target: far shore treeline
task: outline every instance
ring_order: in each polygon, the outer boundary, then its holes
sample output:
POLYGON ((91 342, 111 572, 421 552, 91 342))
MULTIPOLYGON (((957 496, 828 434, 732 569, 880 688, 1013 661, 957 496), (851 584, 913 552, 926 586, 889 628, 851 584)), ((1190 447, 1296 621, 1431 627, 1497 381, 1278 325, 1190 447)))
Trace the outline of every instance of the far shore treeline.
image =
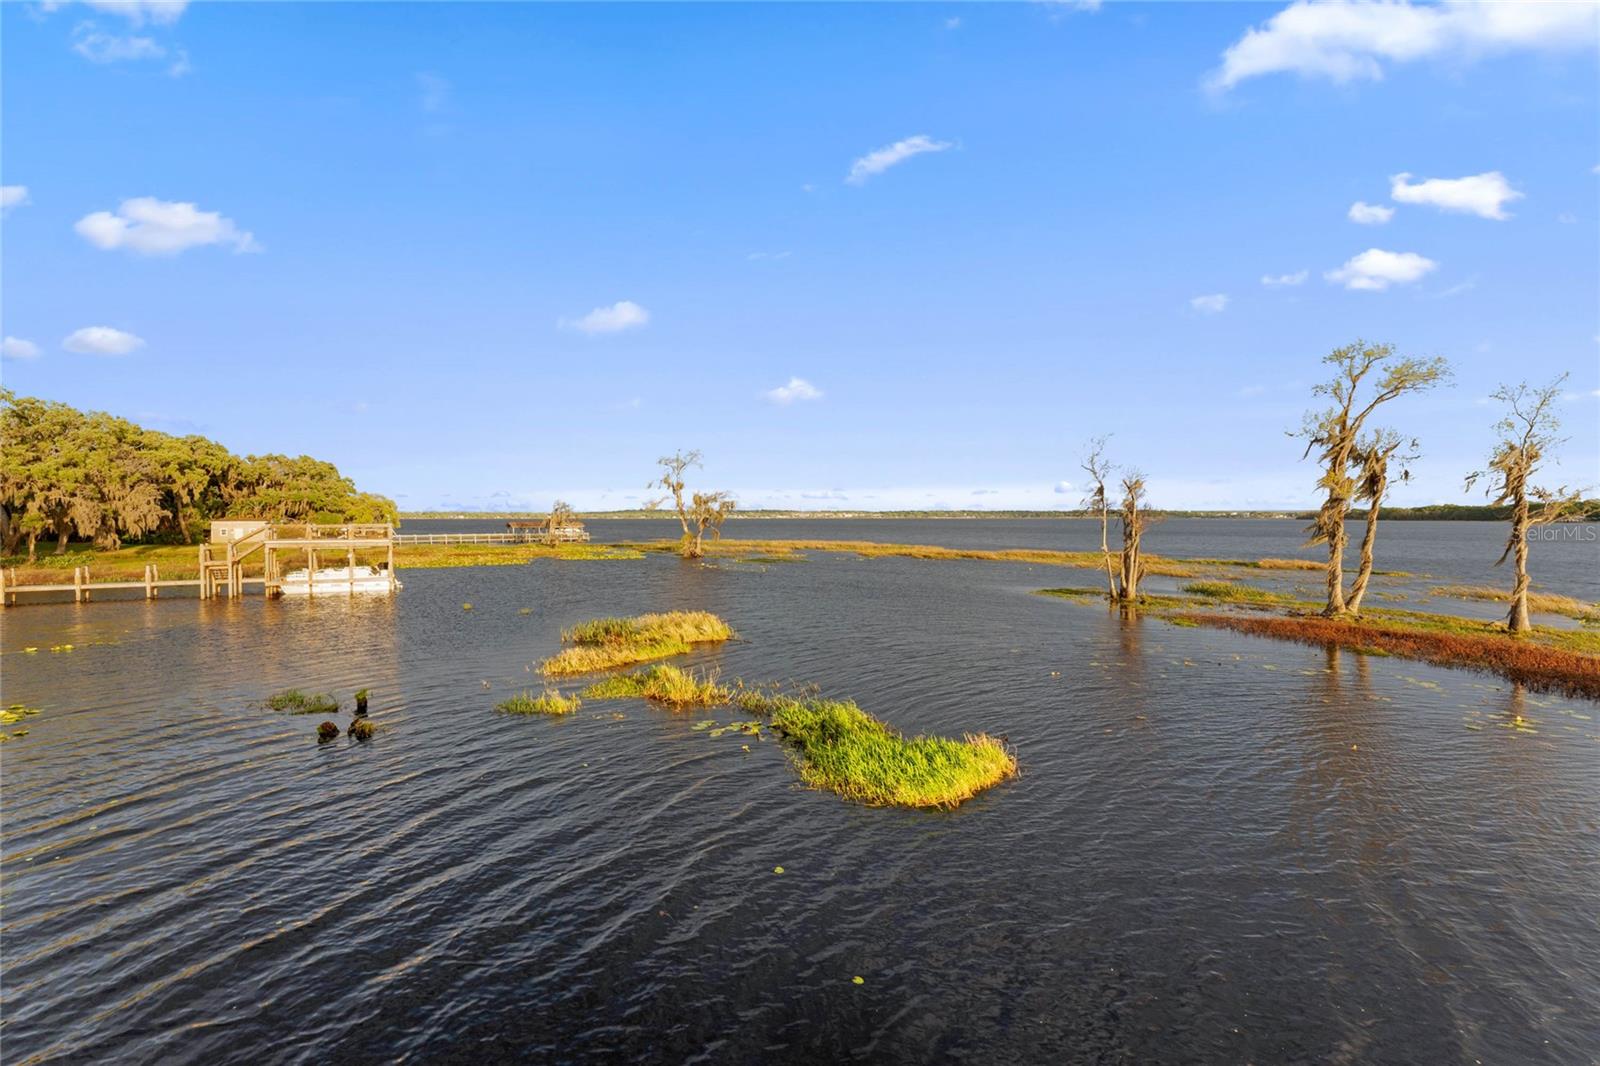
POLYGON ((199 435, 179 437, 144 428, 111 414, 81 411, 62 403, 27 397, 0 388, 0 535, 6 556, 25 551, 32 560, 39 540, 55 540, 58 553, 74 538, 92 541, 98 549, 116 549, 129 540, 192 544, 212 519, 235 516, 284 521, 349 522, 398 522, 397 506, 387 497, 362 492, 332 464, 306 456, 237 456, 216 442, 199 435))
MULTIPOLYGON (((1095 513, 1078 507, 1048 510, 820 510, 748 509, 731 513, 729 520, 815 519, 820 520, 855 519, 1096 519, 1095 513)), ((1437 504, 1414 507, 1383 507, 1385 520, 1422 520, 1505 521, 1511 516, 1511 506, 1437 504)), ((1152 507, 1148 514, 1160 518, 1254 519, 1285 519, 1308 520, 1317 516, 1314 510, 1171 510, 1152 507)), ((434 510, 399 512, 402 520, 464 519, 469 520, 508 520, 544 518, 546 511, 488 511, 434 510)), ((575 512, 578 517, 591 520, 672 519, 672 515, 661 510, 631 509, 623 510, 575 512)), ((1573 521, 1600 521, 1600 499, 1588 500, 1568 518, 1573 521)), ((1365 520, 1366 509, 1352 508, 1347 517, 1352 520, 1365 520)))

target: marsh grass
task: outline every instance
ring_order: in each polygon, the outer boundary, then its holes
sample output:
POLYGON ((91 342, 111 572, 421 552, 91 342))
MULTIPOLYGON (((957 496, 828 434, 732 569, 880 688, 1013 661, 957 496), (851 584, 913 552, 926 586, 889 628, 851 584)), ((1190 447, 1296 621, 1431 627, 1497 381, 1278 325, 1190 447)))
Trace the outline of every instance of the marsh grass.
POLYGON ((698 644, 722 642, 734 637, 734 631, 723 620, 708 612, 694 611, 640 615, 636 617, 598 619, 575 626, 562 634, 562 641, 571 645, 540 665, 545 676, 568 676, 592 673, 686 653, 698 644))
MULTIPOLYGON (((1562 615, 1590 624, 1600 624, 1600 606, 1562 595, 1542 592, 1528 592, 1528 607, 1531 612, 1562 615)), ((1512 594, 1507 590, 1484 586, 1471 586, 1452 585, 1432 587, 1429 591, 1430 595, 1469 600, 1500 602, 1509 602, 1512 594)))
MULTIPOLYGON (((899 557, 926 560, 973 560, 1035 564, 1099 570, 1105 565, 1099 552, 1087 552, 1022 549, 993 550, 957 549, 928 545, 898 544, 842 540, 740 540, 706 544, 706 556, 744 557, 754 554, 769 556, 787 556, 806 551, 851 553, 863 558, 899 557)), ((1198 576, 1202 571, 1188 562, 1145 555, 1148 573, 1167 576, 1186 577, 1198 576)), ((650 552, 677 551, 676 542, 635 542, 627 546, 650 552)))
POLYGON ((1263 558, 1250 563, 1243 564, 1259 569, 1278 570, 1313 571, 1320 571, 1325 569, 1326 564, 1312 560, 1285 558, 1263 558))
POLYGON ((561 716, 574 714, 581 707, 582 701, 578 695, 567 696, 555 689, 546 689, 537 696, 526 690, 512 696, 496 705, 496 710, 507 714, 561 716))
POLYGON ((718 683, 716 672, 699 675, 668 664, 657 664, 642 671, 609 677, 588 687, 582 695, 590 699, 644 698, 676 710, 725 705, 732 697, 733 689, 718 683))
POLYGON ((1594 634, 1567 634, 1537 626, 1533 638, 1512 636, 1499 624, 1405 612, 1387 612, 1384 618, 1338 619, 1304 616, 1273 617, 1191 613, 1176 616, 1189 622, 1315 645, 1345 647, 1369 655, 1390 655, 1447 666, 1494 673, 1533 688, 1600 700, 1600 656, 1575 649, 1572 645, 1584 646, 1594 634))
POLYGON ((291 689, 273 695, 264 702, 269 709, 295 714, 333 714, 339 709, 339 702, 334 698, 326 694, 311 694, 298 689, 291 689))
POLYGON ((959 739, 931 736, 906 737, 860 709, 854 702, 809 698, 802 699, 756 690, 743 690, 735 699, 741 709, 768 717, 771 727, 795 747, 798 773, 810 787, 830 790, 849 800, 867 805, 950 809, 1017 773, 1016 759, 1001 740, 984 735, 967 735, 959 739))
POLYGON ((1199 581, 1185 584, 1180 588, 1184 593, 1219 602, 1254 604, 1283 604, 1295 602, 1293 598, 1255 587, 1227 581, 1199 581))

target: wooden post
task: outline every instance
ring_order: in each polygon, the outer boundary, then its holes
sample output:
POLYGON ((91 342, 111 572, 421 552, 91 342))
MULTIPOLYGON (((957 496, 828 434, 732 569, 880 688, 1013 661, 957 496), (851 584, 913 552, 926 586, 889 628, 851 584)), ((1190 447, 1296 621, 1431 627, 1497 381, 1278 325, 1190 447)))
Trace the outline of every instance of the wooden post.
POLYGON ((355 589, 355 580, 354 569, 355 565, 354 534, 353 526, 346 526, 347 550, 347 570, 348 594, 353 597, 355 589))
POLYGON ((74 568, 74 603, 82 603, 84 598, 83 579, 83 568, 80 566, 74 568))
POLYGON ((8 606, 8 594, 6 590, 6 575, 5 568, 0 567, 0 607, 8 606))
POLYGON ((316 570, 316 552, 314 548, 308 546, 306 550, 307 556, 308 586, 307 594, 309 598, 314 595, 314 586, 316 570))
POLYGON ((396 585, 395 562, 395 557, 393 535, 391 530, 390 537, 387 547, 388 581, 390 594, 394 592, 396 585))

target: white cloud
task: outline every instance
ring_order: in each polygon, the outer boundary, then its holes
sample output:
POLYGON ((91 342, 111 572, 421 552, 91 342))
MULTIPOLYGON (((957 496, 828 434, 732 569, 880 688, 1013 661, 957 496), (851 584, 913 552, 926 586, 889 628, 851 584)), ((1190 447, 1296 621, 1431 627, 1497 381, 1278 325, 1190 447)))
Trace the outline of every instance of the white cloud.
POLYGON ((1203 314, 1216 314, 1222 312, 1229 305, 1230 297, 1226 294, 1216 293, 1193 297, 1189 302, 1193 309, 1203 314))
POLYGON ((1413 283, 1438 267, 1436 262, 1415 253, 1400 253, 1373 248, 1347 260, 1339 269, 1326 272, 1324 276, 1330 282, 1342 284, 1348 289, 1358 290, 1381 291, 1393 284, 1413 283))
POLYGON ((1504 204, 1523 198, 1523 194, 1514 189, 1498 170, 1472 176, 1454 179, 1428 179, 1412 184, 1409 173, 1396 174, 1391 180, 1391 196, 1396 202, 1436 206, 1442 211, 1474 214, 1487 219, 1504 220, 1510 217, 1504 210, 1504 204))
POLYGON ((1072 492, 1073 488, 1072 484, 1068 481, 1063 480, 1056 482, 1053 488, 1053 492, 1057 494, 1068 494, 1072 492))
POLYGON ((963 20, 959 17, 951 17, 944 20, 944 27, 949 30, 954 30, 960 28, 963 20))
POLYGON ((5 185, 0 187, 0 214, 13 208, 29 203, 28 187, 22 185, 5 185))
POLYGON ((75 29, 72 50, 89 61, 98 64, 110 64, 119 62, 163 59, 166 55, 166 49, 152 38, 145 36, 112 34, 97 30, 93 23, 82 23, 75 29))
POLYGON ((88 242, 103 250, 125 249, 140 255, 174 255, 192 247, 215 244, 231 246, 236 253, 256 252, 261 250, 250 232, 239 230, 235 223, 216 212, 200 211, 194 203, 161 201, 151 196, 124 200, 115 214, 102 210, 79 219, 74 228, 88 242))
POLYGON ((1362 201, 1357 201, 1348 209, 1347 216, 1350 221, 1365 225, 1381 225, 1391 221, 1396 209, 1385 206, 1369 204, 1362 201))
POLYGON ((854 161, 846 178, 847 183, 861 185, 868 179, 918 154, 943 151, 953 147, 952 142, 935 141, 926 135, 919 134, 899 141, 893 144, 876 150, 854 161))
MULTIPOLYGON (((160 25, 168 25, 176 22, 182 16, 190 0, 80 0, 85 6, 100 12, 122 16, 135 26, 142 26, 147 22, 160 25)), ((39 6, 42 11, 51 12, 65 6, 68 0, 45 0, 39 6)))
POLYGON ((563 319, 557 324, 590 335, 615 333, 644 326, 650 319, 649 311, 630 300, 622 300, 608 307, 597 307, 579 319, 570 321, 563 319))
POLYGON ((807 380, 792 376, 786 384, 765 392, 766 399, 774 403, 785 405, 798 401, 808 401, 820 399, 824 394, 807 380))
POLYGON ((38 345, 28 340, 9 336, 5 336, 0 343, 0 356, 10 359, 29 360, 39 357, 40 352, 38 345))
POLYGON ((1301 270, 1296 272, 1277 275, 1262 275, 1261 284, 1270 287, 1280 287, 1297 286, 1303 284, 1309 277, 1309 270, 1301 270))
POLYGON ((1471 59, 1485 54, 1516 50, 1592 49, 1599 7, 1594 0, 1563 3, 1478 2, 1474 0, 1445 0, 1441 3, 1421 5, 1402 0, 1299 0, 1250 30, 1224 52, 1221 66, 1207 79, 1211 88, 1224 91, 1251 77, 1288 72, 1335 81, 1382 80, 1386 65, 1435 58, 1471 59))
POLYGON ((78 329, 63 340, 62 345, 66 350, 78 353, 112 356, 126 355, 144 346, 146 341, 133 334, 105 326, 93 326, 78 329))

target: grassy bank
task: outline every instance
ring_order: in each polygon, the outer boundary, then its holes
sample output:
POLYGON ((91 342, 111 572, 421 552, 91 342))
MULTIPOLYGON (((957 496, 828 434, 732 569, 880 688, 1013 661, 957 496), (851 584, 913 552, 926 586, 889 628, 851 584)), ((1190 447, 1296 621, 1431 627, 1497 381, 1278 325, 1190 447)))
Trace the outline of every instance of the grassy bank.
POLYGON ((806 784, 867 805, 950 809, 1017 773, 1016 759, 1001 740, 983 735, 954 738, 919 736, 907 738, 849 701, 791 698, 747 690, 738 700, 742 709, 768 717, 772 728, 796 747, 799 774, 806 784))
POLYGON ((571 645, 540 665, 545 676, 567 676, 598 672, 686 653, 695 645, 726 641, 736 635, 726 622, 709 612, 670 612, 626 618, 599 619, 576 626, 562 634, 562 642, 571 645))
MULTIPOLYGON (((1528 597, 1529 610, 1534 613, 1557 614, 1592 624, 1600 624, 1600 605, 1589 603, 1566 596, 1544 592, 1529 592, 1528 597)), ((1509 603, 1512 596, 1508 590, 1484 586, 1467 586, 1454 585, 1432 587, 1429 595, 1469 600, 1509 603)))
POLYGON ((1381 618, 1349 620, 1302 616, 1272 616, 1185 612, 1172 617, 1192 623, 1314 645, 1346 647, 1361 652, 1374 652, 1441 665, 1493 673, 1535 689, 1600 699, 1600 656, 1541 641, 1495 633, 1490 624, 1451 619, 1424 624, 1381 618), (1484 627, 1474 633, 1473 625, 1484 627))

